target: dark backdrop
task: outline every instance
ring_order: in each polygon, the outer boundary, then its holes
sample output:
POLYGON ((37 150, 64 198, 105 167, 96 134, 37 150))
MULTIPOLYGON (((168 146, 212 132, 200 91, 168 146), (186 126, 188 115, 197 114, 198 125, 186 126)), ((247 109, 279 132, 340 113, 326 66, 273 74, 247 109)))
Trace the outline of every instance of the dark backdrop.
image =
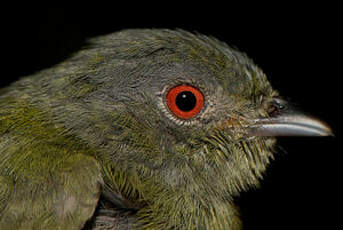
POLYGON ((140 6, 111 6, 79 8, 53 8, 49 9, 17 7, 3 8, 1 37, 6 39, 2 44, 2 73, 0 79, 1 86, 7 85, 19 78, 56 64, 81 47, 87 38, 128 28, 181 28, 214 36, 247 53, 265 72, 274 86, 283 95, 300 105, 303 109, 325 120, 335 131, 336 137, 314 138, 280 138, 280 151, 266 173, 260 189, 253 189, 243 194, 237 201, 240 206, 245 229, 327 229, 336 228, 339 219, 341 201, 339 188, 341 181, 341 164, 339 159, 342 151, 339 147, 341 140, 341 108, 342 102, 340 78, 342 66, 341 39, 339 32, 342 28, 341 20, 334 6, 324 5, 291 6, 285 5, 267 7, 218 5, 208 2, 202 6, 201 11, 197 6, 187 7, 166 2, 148 11, 140 6))

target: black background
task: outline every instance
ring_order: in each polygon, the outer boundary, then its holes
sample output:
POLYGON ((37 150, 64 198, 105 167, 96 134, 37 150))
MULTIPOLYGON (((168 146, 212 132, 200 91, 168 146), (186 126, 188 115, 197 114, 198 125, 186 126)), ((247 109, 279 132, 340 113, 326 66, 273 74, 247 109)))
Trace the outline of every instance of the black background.
POLYGON ((245 229, 326 229, 337 228, 341 210, 341 164, 340 160, 341 126, 340 118, 342 102, 340 78, 342 74, 342 55, 340 31, 342 27, 341 19, 338 13, 338 6, 322 5, 300 5, 235 6, 207 2, 201 6, 195 5, 187 7, 166 2, 149 9, 133 4, 126 6, 92 6, 80 8, 32 8, 20 7, 3 8, 1 37, 5 39, 1 46, 2 66, 0 85, 6 86, 20 77, 51 66, 61 61, 82 46, 87 38, 128 28, 179 28, 211 35, 234 46, 247 53, 265 72, 274 86, 284 96, 297 104, 306 111, 326 121, 334 129, 335 137, 313 138, 279 138, 280 150, 275 160, 268 169, 260 188, 243 193, 237 202, 240 206, 245 229))

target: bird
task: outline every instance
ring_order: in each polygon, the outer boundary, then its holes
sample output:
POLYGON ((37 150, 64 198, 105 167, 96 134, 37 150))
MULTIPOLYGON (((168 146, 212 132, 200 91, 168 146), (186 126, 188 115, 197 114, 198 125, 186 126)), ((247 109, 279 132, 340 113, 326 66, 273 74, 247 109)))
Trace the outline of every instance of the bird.
POLYGON ((298 111, 273 88, 262 70, 245 54, 213 37, 180 29, 127 29, 89 39, 85 46, 62 62, 22 78, 0 90, 0 229, 15 230, 19 229, 64 230, 97 229, 118 230, 131 229, 144 230, 171 229, 188 230, 192 229, 231 230, 241 229, 242 225, 234 199, 243 191, 258 186, 268 165, 276 152, 276 137, 281 136, 332 136, 332 129, 323 121, 298 111))

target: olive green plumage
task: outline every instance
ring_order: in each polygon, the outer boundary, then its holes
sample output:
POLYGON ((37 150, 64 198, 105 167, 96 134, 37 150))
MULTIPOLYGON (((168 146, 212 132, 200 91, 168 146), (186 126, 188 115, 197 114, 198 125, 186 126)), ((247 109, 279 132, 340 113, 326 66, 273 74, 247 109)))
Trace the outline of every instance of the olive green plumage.
POLYGON ((90 40, 86 47, 65 61, 51 68, 23 78, 0 92, 0 229, 81 229, 88 219, 87 228, 102 229, 202 229, 240 229, 240 223, 233 199, 241 191, 257 185, 272 155, 274 139, 265 137, 247 137, 244 127, 256 118, 267 117, 271 100, 278 94, 271 87, 262 71, 251 62, 246 56, 213 38, 181 31, 161 30, 126 30, 90 40), (188 120, 179 119, 169 111, 165 101, 165 92, 176 84, 191 84, 203 92, 205 99, 204 107, 198 115, 188 120))

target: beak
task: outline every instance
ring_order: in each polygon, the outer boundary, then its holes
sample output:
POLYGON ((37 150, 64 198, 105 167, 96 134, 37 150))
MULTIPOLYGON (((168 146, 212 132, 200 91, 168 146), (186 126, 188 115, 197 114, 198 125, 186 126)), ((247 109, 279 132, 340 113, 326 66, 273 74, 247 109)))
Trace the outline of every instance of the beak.
POLYGON ((309 116, 290 108, 284 104, 280 105, 280 100, 277 102, 279 103, 278 112, 275 116, 267 118, 256 119, 249 129, 248 136, 333 136, 333 133, 331 129, 327 124, 322 121, 311 116, 309 116))

